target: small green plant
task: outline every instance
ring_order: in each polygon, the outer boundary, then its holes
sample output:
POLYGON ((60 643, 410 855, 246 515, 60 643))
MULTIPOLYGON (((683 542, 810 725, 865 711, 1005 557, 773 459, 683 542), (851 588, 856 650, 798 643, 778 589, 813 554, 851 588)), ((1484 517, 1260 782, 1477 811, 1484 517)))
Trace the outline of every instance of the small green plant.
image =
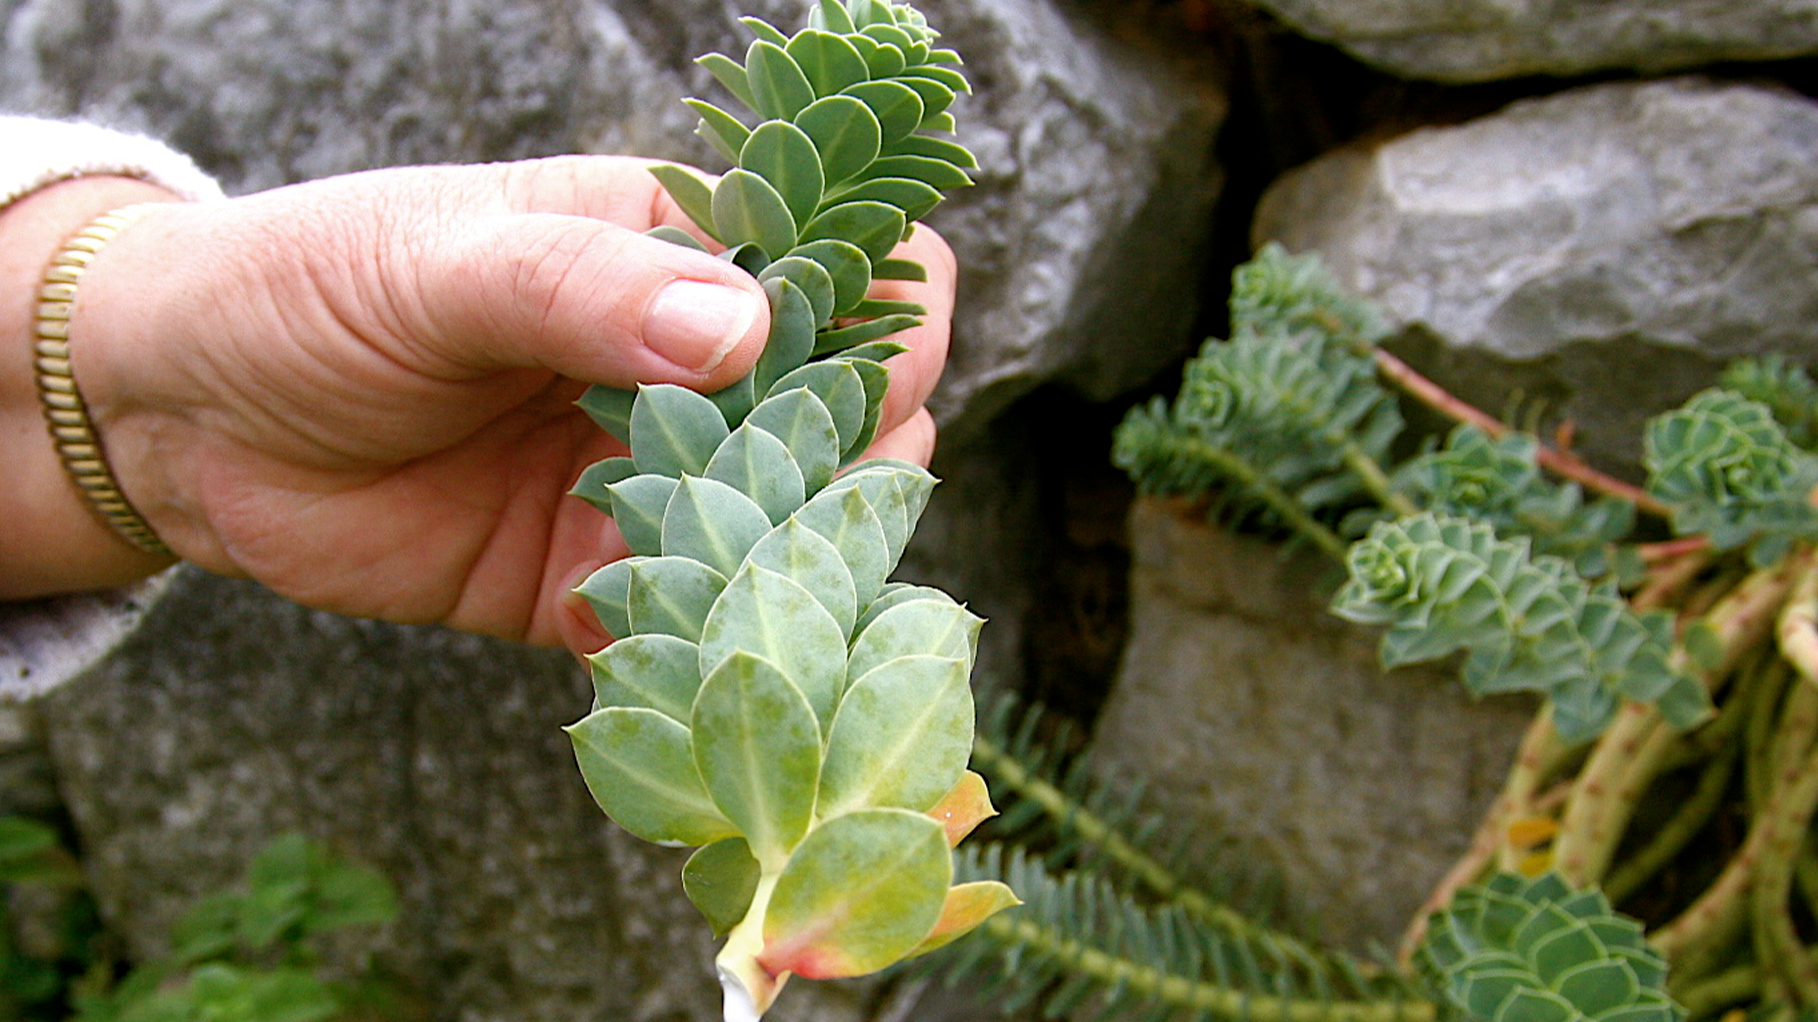
POLYGON ((86 931, 92 927, 92 913, 86 901, 76 897, 82 886, 82 876, 74 858, 61 846, 55 829, 39 821, 17 816, 0 816, 0 1022, 34 1022, 59 1018, 69 980, 85 968, 86 931), (50 950, 21 947, 15 938, 11 904, 13 892, 21 886, 54 889, 70 894, 57 918, 69 947, 50 950))
POLYGON ((115 985, 102 967, 73 990, 74 1022, 351 1022, 355 1019, 402 1018, 407 1015, 396 989, 376 979, 331 980, 323 976, 316 943, 323 934, 391 922, 398 908, 390 882, 372 868, 337 857, 299 834, 278 837, 251 861, 242 888, 214 893, 193 906, 174 927, 169 955, 140 964, 115 985))
MULTIPOLYGON (((751 375, 707 397, 676 386, 589 390, 580 405, 631 451, 589 468, 573 491, 613 516, 633 555, 592 574, 578 589, 617 641, 591 658, 597 706, 569 730, 582 774, 602 809, 629 832, 651 841, 699 848, 684 868, 684 888, 726 943, 717 960, 731 1018, 762 1014, 790 975, 825 979, 865 974, 946 943, 1017 899, 995 880, 953 885, 952 846, 991 810, 982 779, 966 770, 975 721, 969 681, 980 620, 940 590, 888 581, 936 482, 919 466, 885 459, 858 463, 877 431, 895 333, 919 322, 921 306, 867 297, 874 279, 924 279, 925 270, 889 255, 947 190, 968 185, 974 157, 951 140, 951 103, 969 88, 955 55, 911 6, 879 0, 818 0, 803 29, 790 36, 754 17, 743 21, 754 37, 742 61, 712 53, 699 61, 757 119, 755 124, 698 99, 699 134, 736 165, 713 184, 677 166, 653 172, 699 229, 763 284, 773 312, 768 344, 751 375)), ((680 245, 703 247, 690 233, 663 227, 651 233, 680 245)))
MULTIPOLYGON (((1812 452, 1818 383, 1781 359, 1740 362, 1715 386, 1651 421, 1644 437, 1645 488, 1622 482, 1462 402, 1377 345, 1384 333, 1373 310, 1342 293, 1317 263, 1270 246, 1235 274, 1230 340, 1210 340, 1188 366, 1179 396, 1134 409, 1117 433, 1113 456, 1146 493, 1208 504, 1228 521, 1288 535, 1330 556, 1338 582, 1331 610, 1349 620, 1380 627, 1383 666, 1453 658, 1473 695, 1526 690, 1544 701, 1474 842, 1411 924, 1397 964, 1379 968, 1299 942, 1187 883, 1099 810, 1097 792, 1043 780, 1028 742, 982 733, 977 761, 999 779, 1007 815, 1047 817, 1073 869, 1056 874, 1026 851, 992 847, 968 858, 968 875, 1011 878, 1030 908, 982 927, 1001 950, 1003 1002, 1067 1014, 1094 997, 1101 1010, 1214 1019, 1342 1020, 1468 1018, 1492 1022, 1665 1022, 1713 1018, 1737 1008, 1780 1022, 1818 1011, 1818 846, 1810 832, 1818 797, 1818 458, 1812 452), (1411 400, 1457 423, 1443 441, 1409 444, 1400 407, 1411 400)), ((976 942, 957 955, 958 969, 990 971, 992 957, 976 942)))

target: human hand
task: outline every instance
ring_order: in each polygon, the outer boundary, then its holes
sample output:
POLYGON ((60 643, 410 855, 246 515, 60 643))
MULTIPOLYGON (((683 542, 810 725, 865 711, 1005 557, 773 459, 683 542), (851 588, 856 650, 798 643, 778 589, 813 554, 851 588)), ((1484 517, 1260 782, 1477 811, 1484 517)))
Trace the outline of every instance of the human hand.
MULTIPOLYGON (((110 242, 83 283, 71 327, 74 370, 118 481, 141 515, 178 554, 216 573, 253 577, 285 596, 325 610, 403 622, 437 622, 484 633, 590 650, 606 641, 584 607, 566 593, 593 569, 627 552, 610 520, 565 493, 583 467, 624 450, 571 406, 588 383, 674 382, 709 391, 742 377, 760 352, 769 314, 756 281, 720 260, 639 235, 656 224, 691 226, 637 159, 577 156, 518 164, 389 170, 334 178, 222 202, 169 206, 110 242)), ((933 449, 933 423, 922 407, 944 361, 955 272, 950 251, 924 227, 898 252, 929 267, 929 283, 878 282, 877 295, 919 301, 931 310, 924 326, 898 337, 912 350, 896 358, 875 453, 925 462, 933 449)))

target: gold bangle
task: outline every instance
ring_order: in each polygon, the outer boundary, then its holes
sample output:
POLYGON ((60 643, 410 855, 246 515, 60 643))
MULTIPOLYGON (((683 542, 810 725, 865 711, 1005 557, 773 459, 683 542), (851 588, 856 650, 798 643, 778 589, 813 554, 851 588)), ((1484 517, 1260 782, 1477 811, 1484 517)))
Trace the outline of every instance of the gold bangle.
POLYGON ((68 473, 92 507, 116 532, 146 553, 164 557, 175 556, 125 498, 110 469, 71 370, 69 324, 80 281, 97 254, 122 231, 166 203, 145 203, 128 206, 99 216, 73 235, 53 258, 39 287, 36 317, 35 376, 40 400, 53 442, 68 473))

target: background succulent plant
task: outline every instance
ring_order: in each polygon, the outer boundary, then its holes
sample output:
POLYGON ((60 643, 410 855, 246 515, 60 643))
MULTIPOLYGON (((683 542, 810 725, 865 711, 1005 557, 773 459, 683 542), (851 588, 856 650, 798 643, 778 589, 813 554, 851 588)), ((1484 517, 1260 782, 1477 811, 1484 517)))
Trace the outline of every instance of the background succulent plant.
MULTIPOLYGON (((597 571, 578 588, 618 641, 591 658, 598 706, 569 730, 585 780, 602 808, 630 832, 655 842, 701 847, 684 868, 685 890, 728 944, 718 959, 730 1017, 764 1011, 789 975, 825 978, 865 974, 949 941, 1016 899, 1001 882, 953 883, 952 846, 991 811, 982 778, 967 771, 975 723, 969 680, 981 620, 940 590, 888 581, 936 482, 922 467, 889 459, 854 464, 875 437, 888 376, 882 361, 904 349, 886 338, 920 320, 921 306, 866 297, 874 278, 922 279, 922 268, 889 255, 947 190, 969 184, 972 155, 939 135, 954 128, 948 107, 968 83, 918 11, 879 0, 821 1, 792 37, 755 18, 743 19, 755 37, 742 62, 714 53, 699 62, 762 120, 754 126, 707 101, 688 100, 701 115, 698 133, 737 165, 713 184, 675 165, 652 172, 729 260, 758 276, 772 304, 769 344, 750 375, 710 397, 671 385, 590 390, 580 404, 632 451, 587 470, 574 492, 614 516, 633 555, 597 571)), ((658 228, 653 235, 699 247, 686 231, 658 228)))

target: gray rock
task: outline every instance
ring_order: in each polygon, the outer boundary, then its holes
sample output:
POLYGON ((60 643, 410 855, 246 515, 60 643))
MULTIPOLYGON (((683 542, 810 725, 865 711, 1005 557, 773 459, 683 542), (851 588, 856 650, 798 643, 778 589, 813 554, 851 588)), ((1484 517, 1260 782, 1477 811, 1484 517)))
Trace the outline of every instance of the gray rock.
POLYGON ((1818 354, 1818 292, 1810 270, 1818 253, 1818 103, 1777 89, 1683 79, 1592 87, 1521 103, 1463 126, 1419 130, 1376 147, 1333 152, 1285 176, 1270 189, 1257 216, 1253 237, 1320 254, 1347 287, 1381 304, 1417 364, 1492 413, 1504 410, 1513 394, 1577 425, 1580 447, 1595 460, 1632 467, 1642 421, 1708 383, 1724 363, 1744 354, 1779 350, 1806 361, 1818 354))
MULTIPOLYGON (((742 55, 747 40, 735 17, 752 13, 794 27, 806 5, 798 0, 652 2, 552 0, 402 6, 377 0, 227 1, 215 0, 15 0, 6 21, 0 109, 85 116, 159 136, 192 154, 234 193, 388 164, 509 159, 575 151, 618 152, 715 164, 718 158, 690 135, 695 119, 678 97, 721 93, 691 58, 714 48, 742 55)), ((1204 227, 1221 181, 1210 152, 1226 103, 1203 66, 1154 45, 1117 38, 1044 0, 934 0, 927 15, 968 58, 979 93, 961 109, 962 136, 981 158, 980 182, 930 221, 953 240, 965 269, 954 359, 934 406, 944 425, 963 431, 979 429, 1017 395, 1057 377, 1103 399, 1143 382, 1187 344, 1204 227)))
POLYGON ((1818 53, 1818 8, 1806 0, 1756 0, 1743 4, 1723 0, 1459 0, 1255 0, 1306 35, 1335 44, 1363 60, 1402 76, 1454 82, 1477 82, 1533 75, 1573 76, 1606 69, 1629 69, 1652 73, 1732 61, 1772 60, 1818 53))
POLYGON ((1173 504, 1142 499, 1132 509, 1131 633, 1115 688, 1095 730, 1095 754, 1109 776, 1138 775, 1175 828, 1230 843, 1240 858, 1276 875, 1288 898, 1290 912, 1327 940, 1362 952, 1373 943, 1392 945, 1432 887, 1466 847, 1479 817, 1497 793, 1534 704, 1516 698, 1472 704, 1454 674, 1423 668, 1381 673, 1376 664, 1376 634, 1326 614, 1323 599, 1338 578, 1329 562, 1187 520, 1173 504))

